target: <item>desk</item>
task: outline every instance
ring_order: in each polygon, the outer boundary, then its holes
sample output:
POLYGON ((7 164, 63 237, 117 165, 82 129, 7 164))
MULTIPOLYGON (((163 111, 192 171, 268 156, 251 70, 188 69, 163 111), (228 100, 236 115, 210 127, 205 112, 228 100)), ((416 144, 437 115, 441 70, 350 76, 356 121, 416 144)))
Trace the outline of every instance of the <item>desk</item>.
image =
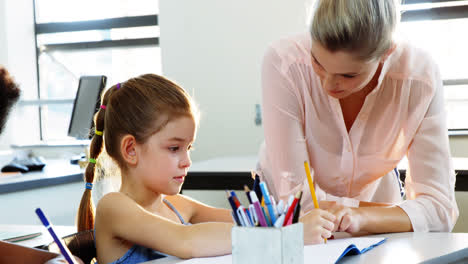
MULTIPOLYGON (((344 257, 339 263, 353 264, 376 263, 402 264, 411 263, 421 263, 421 262, 433 264, 438 263, 466 263, 468 260, 468 233, 396 233, 392 234, 377 235, 387 237, 387 241, 371 250, 361 255, 351 256, 344 257)), ((146 264, 201 263, 197 259, 183 260, 173 257, 169 257, 148 262, 146 264)), ((215 257, 211 263, 223 264, 232 262, 229 257, 221 257, 224 261, 218 261, 215 257)), ((313 259, 305 259, 303 263, 313 263, 313 259)))
MULTIPOLYGON (((228 189, 239 190, 243 190, 246 183, 249 187, 253 184, 250 171, 256 168, 257 156, 246 156, 244 157, 233 157, 219 158, 198 162, 194 162, 188 173, 183 188, 188 190, 192 189, 197 190, 224 190, 228 189)), ((453 158, 453 163, 457 177, 455 191, 468 191, 468 158, 453 158)), ((404 180, 408 163, 406 159, 403 159, 398 166, 402 179, 404 180)))
MULTIPOLYGON (((0 225, 0 231, 24 231, 32 233, 38 232, 42 232, 42 235, 34 238, 14 243, 20 245, 28 247, 35 247, 40 248, 44 245, 47 245, 53 241, 52 237, 44 226, 40 225, 0 225)), ((71 234, 76 233, 76 226, 60 226, 62 225, 55 226, 54 224, 54 229, 59 237, 63 237, 71 234)))
POLYGON ((48 159, 45 166, 42 171, 39 171, 24 173, 20 175, 16 175, 0 176, 0 194, 42 187, 75 182, 83 181, 83 175, 84 169, 80 169, 79 165, 70 164, 69 160, 61 159, 58 160, 48 159))

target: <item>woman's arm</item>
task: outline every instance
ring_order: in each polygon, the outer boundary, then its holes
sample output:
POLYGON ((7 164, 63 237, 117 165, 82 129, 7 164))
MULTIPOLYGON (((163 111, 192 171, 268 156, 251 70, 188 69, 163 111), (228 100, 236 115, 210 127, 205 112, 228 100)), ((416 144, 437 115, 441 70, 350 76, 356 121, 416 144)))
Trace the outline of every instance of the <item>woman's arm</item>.
POLYGON ((298 86, 304 75, 301 68, 296 65, 283 65, 283 60, 274 48, 269 48, 264 56, 262 68, 262 109, 265 146, 261 150, 260 163, 264 180, 267 184, 271 194, 282 200, 287 201, 290 195, 294 195, 300 190, 306 191, 302 199, 302 205, 304 210, 312 209, 313 207, 305 175, 304 162, 310 160, 307 148, 307 144, 304 132, 304 123, 305 118, 303 97, 298 86))
POLYGON ((371 233, 406 232, 413 231, 410 219, 406 213, 400 208, 398 206, 381 203, 361 202, 360 207, 356 208, 352 208, 331 202, 325 201, 320 203, 321 208, 335 215, 335 227, 333 231, 342 231, 352 233, 366 234, 371 233))
POLYGON ((452 164, 449 147, 444 98, 443 93, 443 87, 437 67, 433 64, 432 81, 431 86, 425 84, 425 89, 416 90, 412 87, 413 90, 421 92, 418 94, 413 94, 411 100, 417 100, 425 94, 434 93, 427 109, 423 112, 424 116, 413 138, 407 154, 409 166, 405 178, 406 201, 399 205, 408 215, 411 220, 414 231, 442 231, 447 232, 451 231, 456 222, 459 213, 455 198, 455 173, 452 164))

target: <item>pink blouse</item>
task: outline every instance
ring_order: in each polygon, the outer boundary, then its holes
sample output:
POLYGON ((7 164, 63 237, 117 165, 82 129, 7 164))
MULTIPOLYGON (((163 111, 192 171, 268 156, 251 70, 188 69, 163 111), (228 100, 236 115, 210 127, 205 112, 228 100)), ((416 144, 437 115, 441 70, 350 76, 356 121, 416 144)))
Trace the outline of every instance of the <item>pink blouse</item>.
POLYGON ((263 113, 265 142, 260 150, 258 168, 260 174, 276 197, 284 200, 299 190, 303 189, 302 207, 304 211, 312 209, 313 205, 303 164, 307 160, 310 164, 318 200, 334 200, 347 205, 357 205, 361 201, 394 203, 404 210, 410 218, 414 231, 451 231, 459 215, 454 192, 455 176, 450 156, 446 124, 442 83, 437 65, 426 53, 405 43, 399 43, 396 49, 385 62, 376 87, 367 97, 348 134, 344 121, 339 100, 327 95, 322 89, 320 80, 312 68, 311 55, 311 37, 307 33, 279 40, 271 45, 265 55, 262 70, 263 113), (405 182, 406 200, 400 196, 400 183, 393 169, 405 155, 409 158, 405 182))

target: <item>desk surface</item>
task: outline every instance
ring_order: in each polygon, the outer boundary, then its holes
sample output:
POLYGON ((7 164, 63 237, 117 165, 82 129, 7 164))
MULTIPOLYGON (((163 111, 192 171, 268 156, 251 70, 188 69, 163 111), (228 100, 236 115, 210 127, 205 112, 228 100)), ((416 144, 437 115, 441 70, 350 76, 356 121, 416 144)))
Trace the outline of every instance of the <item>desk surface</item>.
MULTIPOLYGON (((23 232, 23 231, 31 233, 39 232, 43 233, 39 236, 31 239, 13 243, 20 245, 30 247, 39 247, 50 244, 53 240, 47 229, 41 225, 0 225, 0 231, 14 231, 23 232)), ((76 233, 76 226, 55 226, 54 224, 54 229, 59 237, 63 237, 71 234, 76 233)))
MULTIPOLYGON (((349 256, 344 257, 339 263, 353 264, 360 263, 387 263, 392 264, 419 263, 423 262, 432 264, 439 263, 466 263, 468 260, 468 233, 396 233, 392 234, 377 235, 387 237, 386 242, 361 255, 349 256)), ((145 263, 150 264, 198 263, 204 263, 197 259, 183 260, 173 257, 169 257, 148 262, 145 263)), ((216 258, 210 258, 210 263, 224 264, 233 262, 229 256, 224 256, 216 258)), ((304 259, 304 263, 313 263, 313 259, 304 259)))
POLYGON ((48 159, 45 166, 42 171, 30 172, 21 174, 5 175, 0 176, 0 194, 25 190, 42 187, 68 183, 82 181, 84 169, 80 169, 79 165, 70 164, 69 160, 62 159, 60 160, 48 159))

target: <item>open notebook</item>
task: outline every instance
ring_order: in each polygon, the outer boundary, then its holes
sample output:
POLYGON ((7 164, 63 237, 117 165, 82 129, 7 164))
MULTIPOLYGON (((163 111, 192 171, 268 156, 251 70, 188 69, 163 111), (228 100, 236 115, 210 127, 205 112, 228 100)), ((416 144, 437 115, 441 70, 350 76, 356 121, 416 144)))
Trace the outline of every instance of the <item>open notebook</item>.
MULTIPOLYGON (((327 244, 310 245, 304 247, 304 263, 325 263, 323 264, 332 263, 336 263, 345 256, 352 255, 361 254, 387 241, 385 237, 353 237, 351 238, 344 238, 328 240, 327 244)), ((232 255, 225 255, 225 256, 201 258, 196 258, 185 260, 174 257, 169 257, 153 261, 145 262, 148 264, 152 263, 163 264, 177 264, 181 263, 186 264, 223 264, 232 263, 232 255)))
POLYGON ((375 247, 385 242, 387 238, 381 237, 358 237, 354 238, 348 238, 336 239, 328 240, 327 244, 311 245, 305 246, 304 251, 304 260, 313 260, 317 263, 335 263, 345 256, 352 255, 358 255, 370 250, 375 247))

